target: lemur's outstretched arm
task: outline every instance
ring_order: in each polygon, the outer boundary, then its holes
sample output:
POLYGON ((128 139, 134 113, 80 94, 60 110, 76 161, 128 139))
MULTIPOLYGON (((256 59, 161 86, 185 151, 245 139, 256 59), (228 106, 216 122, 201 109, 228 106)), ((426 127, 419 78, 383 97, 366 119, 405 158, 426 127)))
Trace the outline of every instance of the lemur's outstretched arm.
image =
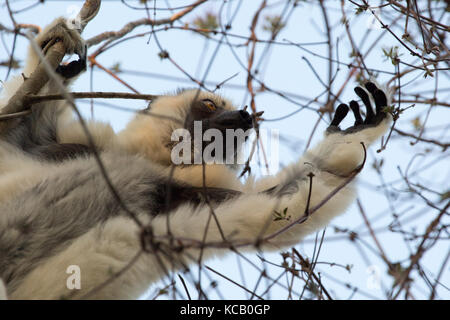
MULTIPOLYGON (((388 129, 392 117, 383 109, 389 104, 385 93, 369 82, 365 85, 366 90, 360 87, 355 88, 356 94, 361 98, 366 107, 366 118, 363 122, 357 101, 350 101, 350 108, 345 103, 339 106, 322 142, 310 150, 297 162, 284 169, 277 176, 265 178, 245 188, 243 194, 232 200, 223 202, 215 210, 221 227, 211 221, 206 241, 221 241, 221 229, 230 239, 251 240, 255 241, 274 234, 286 225, 302 217, 308 204, 310 209, 315 207, 335 191, 337 192, 304 222, 280 234, 268 242, 275 247, 295 244, 304 236, 328 223, 335 216, 343 212, 354 199, 354 184, 350 182, 351 177, 362 163, 366 155, 365 150, 388 129), (342 131, 338 126, 351 108, 355 117, 354 126, 342 131), (376 111, 372 111, 368 91, 375 101, 376 111)), ((188 223, 198 229, 198 233, 179 226, 180 235, 174 231, 174 236, 189 237, 188 235, 198 234, 197 240, 201 240, 207 219, 201 214, 190 215, 186 210, 180 208, 175 211, 173 221, 184 221, 198 218, 197 223, 188 223)), ((165 220, 161 219, 161 225, 154 228, 163 234, 165 220)), ((202 211, 203 215, 209 215, 209 210, 206 206, 202 211)))

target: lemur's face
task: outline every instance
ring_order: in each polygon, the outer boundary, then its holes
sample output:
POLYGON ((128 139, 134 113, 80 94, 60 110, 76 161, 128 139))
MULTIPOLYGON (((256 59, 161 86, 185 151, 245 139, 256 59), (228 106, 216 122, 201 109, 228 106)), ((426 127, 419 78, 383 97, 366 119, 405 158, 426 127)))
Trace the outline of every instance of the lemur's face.
POLYGON ((175 136, 180 137, 180 132, 190 135, 190 157, 193 162, 198 160, 193 160, 201 149, 205 162, 211 162, 205 156, 214 157, 213 161, 218 160, 228 164, 235 164, 237 153, 241 148, 253 127, 253 121, 251 116, 247 111, 235 109, 231 102, 216 94, 195 90, 186 90, 172 96, 162 96, 153 101, 150 106, 149 114, 154 116, 151 122, 152 130, 157 131, 161 141, 167 149, 165 153, 170 152, 172 158, 174 149, 180 142, 187 143, 184 139, 174 138, 174 132, 178 132, 175 136))

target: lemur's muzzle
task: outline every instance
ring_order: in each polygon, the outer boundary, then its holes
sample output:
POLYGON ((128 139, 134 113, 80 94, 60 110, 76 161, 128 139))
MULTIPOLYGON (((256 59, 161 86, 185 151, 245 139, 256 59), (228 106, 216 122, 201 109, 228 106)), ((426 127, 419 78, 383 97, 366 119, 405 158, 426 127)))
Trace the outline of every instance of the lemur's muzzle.
POLYGON ((218 115, 212 119, 210 119, 210 126, 220 130, 231 129, 241 129, 245 131, 253 127, 253 121, 251 115, 247 111, 241 110, 236 111, 226 111, 218 115))

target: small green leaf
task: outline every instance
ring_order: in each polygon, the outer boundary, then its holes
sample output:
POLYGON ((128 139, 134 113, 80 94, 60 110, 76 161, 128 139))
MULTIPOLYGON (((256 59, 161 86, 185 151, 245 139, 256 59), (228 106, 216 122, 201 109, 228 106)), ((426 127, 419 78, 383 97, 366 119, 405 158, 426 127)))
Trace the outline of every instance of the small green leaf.
POLYGON ((288 222, 291 218, 292 217, 287 215, 288 209, 289 208, 284 208, 282 212, 274 211, 274 221, 287 220, 288 222))
POLYGON ((115 73, 120 73, 121 71, 121 64, 120 62, 116 62, 110 69, 115 73))
MULTIPOLYGON (((206 12, 206 15, 202 17, 197 17, 193 22, 193 23, 197 28, 202 29, 209 30, 213 31, 218 29, 219 25, 217 15, 211 12, 206 12)), ((209 37, 207 32, 199 32, 202 34, 207 37, 209 37)))
POLYGON ((264 31, 268 31, 269 32, 273 35, 275 35, 281 31, 286 25, 286 23, 282 22, 282 20, 281 16, 277 15, 272 15, 274 16, 266 16, 265 19, 265 23, 262 28, 264 31))
POLYGON ((400 54, 399 56, 398 50, 399 49, 398 46, 394 46, 390 48, 382 48, 383 53, 387 59, 390 59, 392 64, 397 66, 400 61, 399 57, 402 55, 400 54))
POLYGON ((362 13, 366 11, 369 7, 368 5, 360 5, 357 9, 356 7, 356 11, 355 14, 357 15, 362 13))

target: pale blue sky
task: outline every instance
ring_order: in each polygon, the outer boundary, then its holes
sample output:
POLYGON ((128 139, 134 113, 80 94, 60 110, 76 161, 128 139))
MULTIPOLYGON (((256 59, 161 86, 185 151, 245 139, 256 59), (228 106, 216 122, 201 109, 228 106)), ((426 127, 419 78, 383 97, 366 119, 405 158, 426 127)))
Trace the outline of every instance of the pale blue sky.
MULTIPOLYGON (((344 299, 352 295, 352 291, 326 277, 328 275, 357 287, 374 297, 383 298, 382 289, 391 287, 392 278, 387 276, 384 263, 363 244, 354 245, 347 240, 330 240, 343 235, 335 233, 334 226, 365 233, 364 242, 376 248, 368 234, 356 205, 352 205, 348 212, 334 220, 327 229, 325 240, 320 252, 319 261, 334 262, 341 265, 352 265, 351 273, 340 267, 319 264, 316 270, 323 272, 323 281, 334 297, 344 299), (380 270, 381 289, 368 287, 370 270, 380 270), (359 246, 367 255, 367 259, 360 255, 359 246)), ((384 159, 383 170, 384 183, 401 180, 397 167, 404 171, 414 154, 425 151, 431 145, 419 144, 413 147, 407 139, 393 139, 383 153, 376 154, 376 146, 370 150, 366 168, 360 176, 359 196, 367 214, 374 222, 372 227, 384 229, 379 234, 381 243, 391 261, 400 263, 411 254, 398 233, 392 233, 385 226, 392 221, 392 211, 380 186, 383 182, 372 167, 374 160, 384 159)), ((221 45, 205 78, 205 71, 219 43, 211 41, 205 46, 205 39, 199 35, 182 30, 159 31, 156 35, 161 45, 180 66, 196 78, 218 83, 236 74, 228 83, 241 88, 224 88, 219 91, 240 106, 250 103, 245 90, 246 72, 226 44, 221 45)), ((146 77, 126 72, 119 75, 141 93, 156 94, 171 92, 180 87, 194 87, 187 77, 169 62, 158 57, 159 49, 154 38, 147 35, 118 45, 98 57, 100 64, 109 67, 119 62, 122 70, 154 73, 172 76, 181 80, 146 77)), ((328 62, 292 46, 274 45, 268 49, 262 44, 257 46, 255 63, 261 63, 259 76, 270 88, 312 98, 325 90, 302 57, 306 57, 322 79, 327 80, 328 62)), ((285 165, 299 157, 304 150, 305 144, 317 119, 317 113, 305 109, 284 120, 263 123, 263 128, 279 130, 282 140, 279 154, 281 165, 285 165), (284 139, 289 139, 290 144, 283 143, 284 139)), ((301 4, 292 13, 286 27, 277 38, 281 42, 309 43, 324 41, 322 16, 319 7, 301 4)), ((104 1, 99 16, 88 25, 83 35, 86 39, 105 31, 117 30, 130 21, 145 17, 147 12, 130 10, 118 1, 104 1)), ((412 170, 416 169, 437 158, 440 164, 424 170, 415 178, 441 191, 450 189, 449 150, 445 154, 432 147, 435 156, 427 158, 424 164, 420 157, 412 170)), ((74 6, 81 7, 82 1, 46 1, 45 5, 39 5, 33 9, 16 15, 18 22, 34 23, 43 26, 59 15, 70 14, 74 6)), ((273 94, 266 93, 256 96, 257 109, 265 111, 264 117, 271 120, 294 112, 299 107, 273 94)), ((130 91, 100 70, 93 73, 93 88, 90 87, 90 72, 83 74, 74 86, 74 91, 130 91)), ((351 62, 349 46, 344 27, 339 21, 341 17, 339 1, 328 1, 333 38, 339 37, 339 60, 346 63, 351 62)), ((411 222, 421 228, 437 211, 424 210, 423 203, 408 203, 407 194, 403 193, 404 184, 398 184, 396 193, 387 197, 401 197, 405 200, 395 202, 395 209, 409 217, 420 213, 425 217, 411 222)), ((361 47, 363 52, 385 31, 375 27, 367 36, 366 31, 372 20, 370 13, 363 13, 356 19, 350 14, 352 36, 359 45, 364 36, 367 40, 361 47)), ((395 72, 394 66, 383 57, 381 48, 397 45, 391 35, 385 35, 376 44, 376 48, 364 59, 369 68, 395 72)), ((248 36, 250 23, 260 1, 243 1, 232 25, 231 33, 248 36)), ((123 128, 133 113, 95 105, 95 117, 111 123, 117 131, 123 128)), ((448 237, 427 253, 423 268, 436 274, 449 248, 448 237)), ((215 260, 205 263, 238 282, 242 282, 236 257, 232 255, 225 259, 215 260)), ((428 126, 449 126, 449 108, 435 108, 430 114, 428 126)), ((243 290, 213 275, 219 282, 224 298, 249 298, 243 290)), ((417 106, 405 112, 399 121, 400 128, 411 130, 411 120, 427 111, 429 106, 417 106)), ((208 11, 217 13, 222 2, 214 1, 204 5, 182 19, 183 23, 191 22, 199 15, 208 11)), ((248 287, 252 288, 260 273, 243 260, 242 264, 248 287)), ((315 234, 297 246, 305 255, 313 256, 315 234)), ((348 73, 346 65, 341 65, 333 87, 334 93, 343 84, 348 73)), ((144 102, 128 101, 104 101, 119 106, 137 109, 145 108, 144 102)), ((284 1, 268 1, 277 4, 263 12, 263 16, 282 13, 284 1)), ((353 78, 340 98, 345 102, 355 99, 353 78)), ((21 59, 25 56, 26 41, 19 36, 15 57, 21 59)), ((304 47, 318 54, 327 56, 327 45, 319 44, 304 47)), ((229 9, 224 9, 223 20, 228 21, 239 1, 230 1, 229 9)), ((11 26, 5 6, 0 4, 0 23, 11 26)), ((329 119, 325 118, 320 124, 314 137, 313 143, 320 139, 329 119)), ((280 299, 287 298, 287 290, 274 288, 270 297, 280 299)), ((245 47, 234 49, 237 56, 246 66, 247 60, 245 47)), ((35 1, 20 0, 11 2, 14 9, 27 6, 35 1)), ((282 261, 278 252, 264 255, 269 260, 278 264, 282 261)), ((434 79, 419 80, 421 90, 426 87, 433 89, 434 79)), ((440 282, 450 287, 450 274, 448 265, 440 282)), ((450 88, 449 76, 440 78, 440 88, 450 88)), ((270 276, 275 278, 283 271, 276 267, 268 267, 270 276)), ((90 116, 90 103, 78 103, 86 116, 90 116)), ((450 298, 450 292, 442 287, 438 291, 441 298, 450 298)), ((6 60, 7 56, 4 45, 0 45, 0 60, 6 60)), ((171 15, 166 11, 156 11, 156 19, 171 15)), ((4 35, 3 42, 11 49, 12 38, 4 35)), ((150 31, 150 27, 139 27, 134 34, 150 31)), ((419 75, 415 73, 402 79, 403 84, 419 75)), ((261 267, 260 261, 253 253, 248 257, 261 267)), ((269 38, 259 25, 258 37, 269 38)), ((228 41, 244 44, 245 40, 230 37, 228 41)), ((176 7, 192 1, 170 1, 176 7)), ((381 74, 378 79, 381 83, 391 76, 381 74)), ((439 139, 449 142, 448 130, 439 139)), ((449 101, 449 91, 444 91, 442 100, 449 101)), ((5 68, 0 68, 0 79, 5 79, 5 68)), ((414 92, 414 81, 404 92, 414 92)), ((301 292, 301 282, 296 282, 295 292, 301 292)), ((364 299, 368 297, 357 293, 352 297, 364 299)), ((164 7, 167 1, 157 1, 157 6, 164 7)), ((292 98, 303 105, 305 100, 292 98)), ((400 54, 409 55, 401 47, 400 54)), ((419 289, 414 295, 422 297, 419 289)), ((344 125, 350 125, 351 120, 346 120, 344 125)), ((220 34, 213 39, 222 39, 220 34)), ((212 293, 210 298, 219 298, 212 293)), ((137 5, 139 1, 128 1, 137 5)), ((280 283, 288 284, 283 278, 280 283)), ((337 52, 333 49, 334 59, 337 52)), ((425 283, 418 286, 425 288, 425 283)), ((324 101, 324 95, 319 100, 324 101)))

